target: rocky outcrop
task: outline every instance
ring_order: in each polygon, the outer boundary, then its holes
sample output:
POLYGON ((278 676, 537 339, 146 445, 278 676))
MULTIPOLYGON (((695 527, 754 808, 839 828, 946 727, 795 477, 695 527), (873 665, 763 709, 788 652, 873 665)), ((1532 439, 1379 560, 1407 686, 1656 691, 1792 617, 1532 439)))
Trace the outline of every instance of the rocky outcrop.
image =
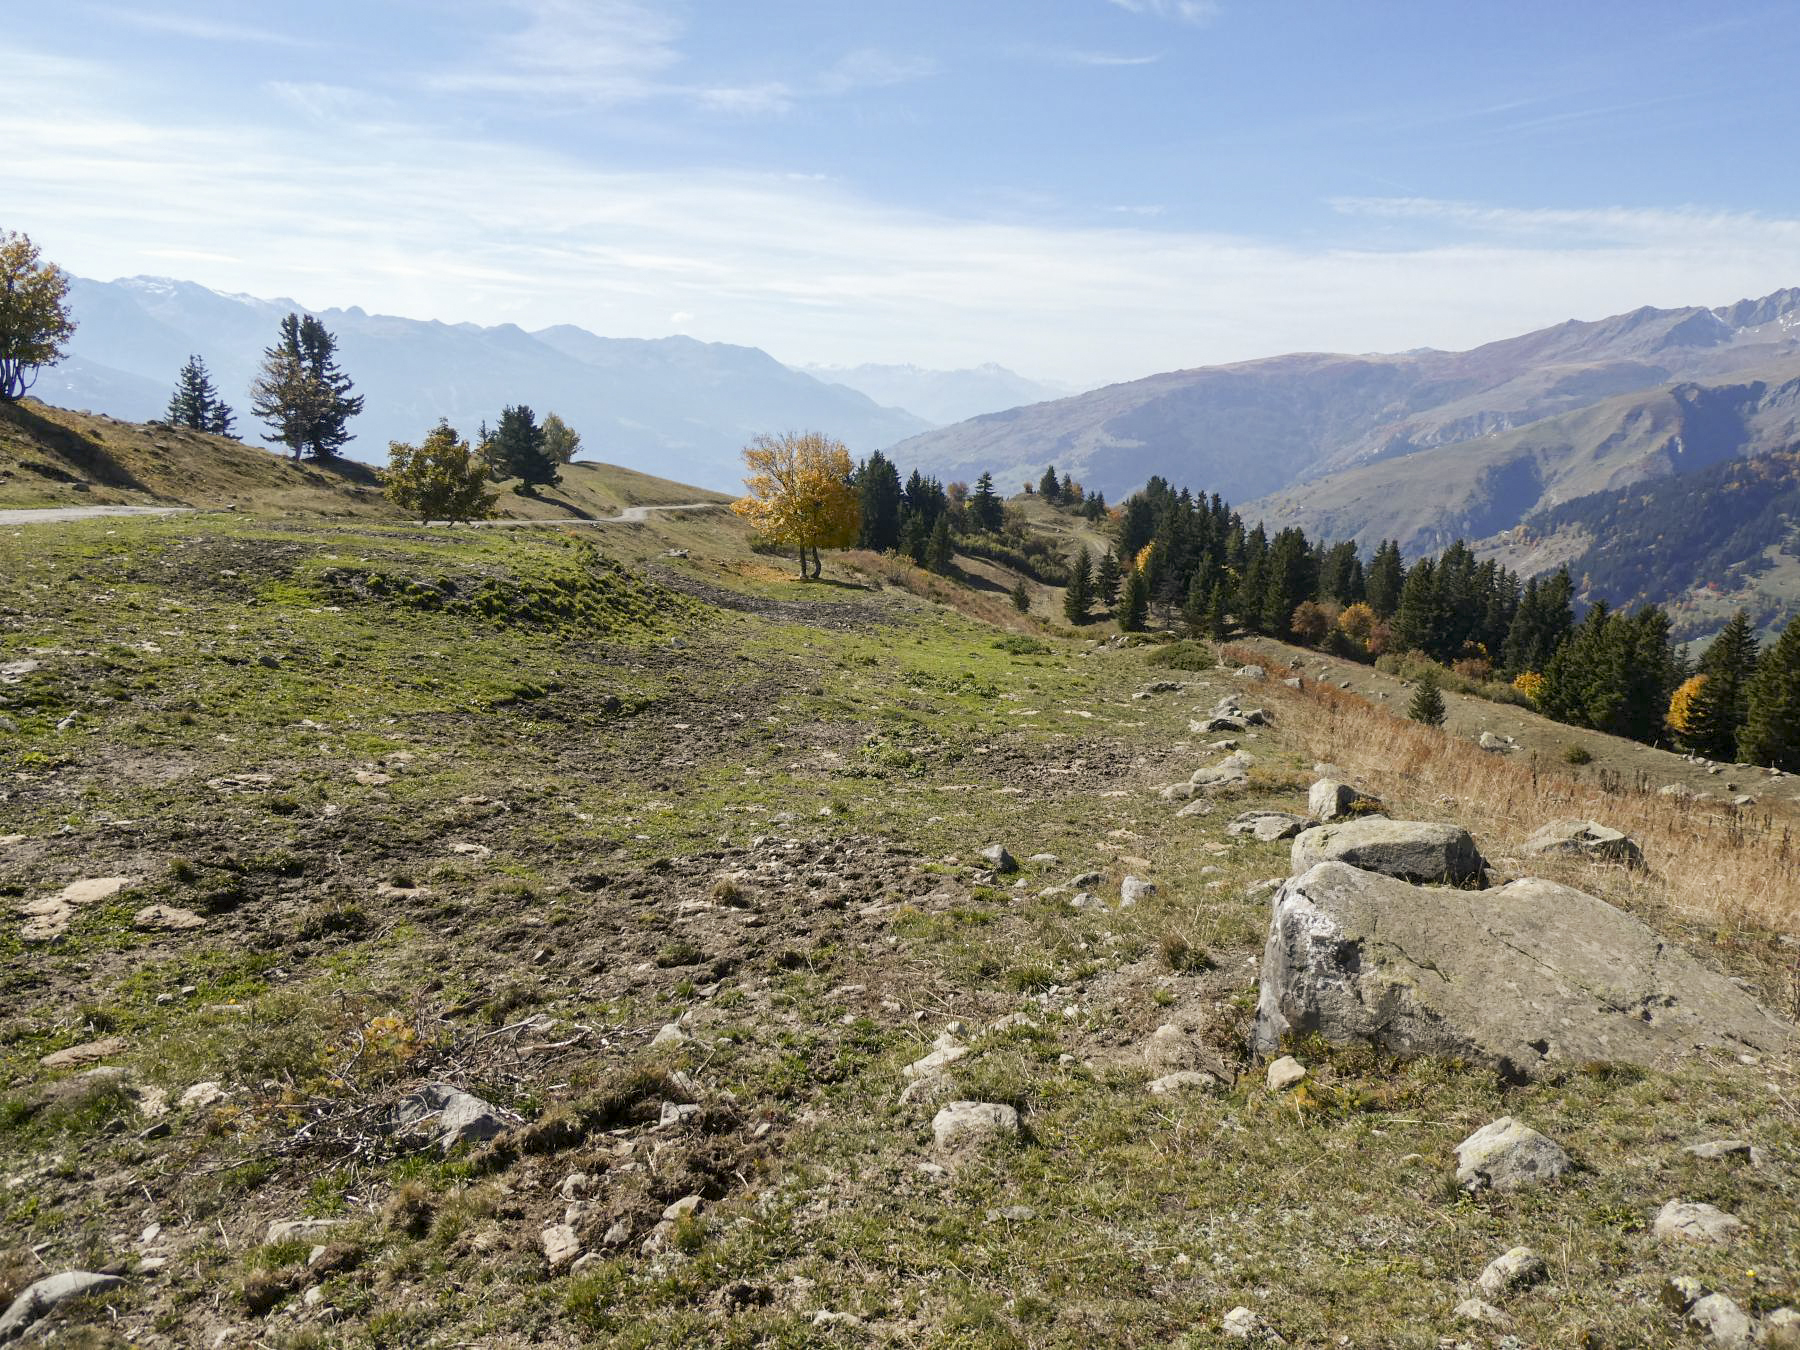
POLYGON ((1370 817, 1303 831, 1293 842, 1290 867, 1296 875, 1325 861, 1340 861, 1357 868, 1417 883, 1480 884, 1486 863, 1467 831, 1453 825, 1370 817))
POLYGON ((1317 1033, 1331 1043, 1368 1042, 1398 1053, 1458 1056, 1492 1065, 1508 1077, 1532 1077, 1608 1060, 1667 1070, 1700 1050, 1771 1053, 1783 1046, 1792 1030, 1734 984, 1668 944, 1639 920, 1592 896, 1546 880, 1523 880, 1484 892, 1418 886, 1329 861, 1287 881, 1277 892, 1261 971, 1260 1001, 1251 1038, 1258 1052, 1274 1052, 1286 1034, 1317 1033))

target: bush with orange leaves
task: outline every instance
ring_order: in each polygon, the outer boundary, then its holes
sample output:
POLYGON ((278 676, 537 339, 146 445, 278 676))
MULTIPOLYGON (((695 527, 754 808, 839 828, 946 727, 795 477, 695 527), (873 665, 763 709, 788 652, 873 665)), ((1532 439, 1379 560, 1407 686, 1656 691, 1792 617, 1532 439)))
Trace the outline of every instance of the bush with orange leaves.
POLYGON ((819 548, 847 548, 855 543, 860 522, 859 496, 851 484, 852 463, 846 445, 817 432, 779 436, 759 435, 742 453, 750 473, 744 482, 750 494, 732 504, 733 511, 749 520, 765 536, 798 550, 802 580, 808 579, 807 556, 811 551, 813 579, 820 575, 819 548))
POLYGON ((1545 678, 1540 672, 1526 671, 1515 677, 1512 682, 1512 687, 1535 705, 1541 697, 1546 684, 1545 678))

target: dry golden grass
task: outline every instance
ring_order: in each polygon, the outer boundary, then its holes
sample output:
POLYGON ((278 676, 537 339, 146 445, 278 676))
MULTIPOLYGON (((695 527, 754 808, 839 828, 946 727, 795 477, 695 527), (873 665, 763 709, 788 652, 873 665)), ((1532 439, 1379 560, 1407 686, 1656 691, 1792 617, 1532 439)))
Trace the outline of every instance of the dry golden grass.
POLYGON ((937 603, 952 607, 964 614, 1001 629, 1024 633, 1041 633, 1044 626, 1014 607, 1008 595, 971 587, 937 575, 902 558, 868 550, 851 550, 837 556, 841 565, 887 585, 937 603))
MULTIPOLYGON (((1682 919, 1725 930, 1759 929, 1800 935, 1800 842, 1769 815, 1720 803, 1665 797, 1641 783, 1578 779, 1537 757, 1490 754, 1470 741, 1398 716, 1356 695, 1311 681, 1299 692, 1271 679, 1259 691, 1258 697, 1278 706, 1281 727, 1317 760, 1336 764, 1397 808, 1453 819, 1477 835, 1489 857, 1504 857, 1543 824, 1558 818, 1590 818, 1628 833, 1644 850, 1649 872, 1629 875, 1617 866, 1534 858, 1532 873, 1551 875, 1642 909, 1666 908, 1682 919)), ((1250 649, 1226 647, 1225 660, 1241 665, 1264 659, 1250 649)))

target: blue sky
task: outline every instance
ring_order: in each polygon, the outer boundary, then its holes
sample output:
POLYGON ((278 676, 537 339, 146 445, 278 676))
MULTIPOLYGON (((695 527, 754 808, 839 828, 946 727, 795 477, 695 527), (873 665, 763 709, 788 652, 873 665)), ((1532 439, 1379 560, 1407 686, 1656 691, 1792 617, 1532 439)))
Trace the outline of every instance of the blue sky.
POLYGON ((1284 3, 1273 0, 926 0, 884 5, 816 0, 317 0, 305 6, 62 0, 13 14, 0 60, 0 107, 12 142, 0 188, 0 227, 27 230, 50 256, 82 275, 169 274, 225 289, 446 320, 578 323, 611 336, 692 335, 761 346, 791 362, 908 361, 947 368, 989 360, 1079 386, 1291 350, 1464 346, 1548 323, 1651 304, 1721 303, 1800 282, 1800 181, 1792 171, 1800 32, 1792 4, 1534 3, 1284 3))

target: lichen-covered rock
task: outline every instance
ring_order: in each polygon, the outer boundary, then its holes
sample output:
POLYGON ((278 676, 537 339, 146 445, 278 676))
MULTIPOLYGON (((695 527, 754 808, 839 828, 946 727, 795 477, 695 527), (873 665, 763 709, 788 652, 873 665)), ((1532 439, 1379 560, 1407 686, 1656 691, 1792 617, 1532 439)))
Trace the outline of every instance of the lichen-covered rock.
POLYGON ((1658 1240, 1671 1243, 1694 1243, 1706 1245, 1728 1245, 1742 1234, 1744 1226, 1741 1220, 1709 1204, 1672 1200, 1663 1206, 1655 1218, 1652 1231, 1658 1240))
POLYGON ((1415 885, 1329 861, 1285 882, 1274 897, 1252 1042, 1258 1053, 1276 1053, 1285 1035, 1317 1033, 1332 1044, 1370 1043, 1396 1053, 1458 1057, 1490 1065, 1509 1078, 1524 1078, 1607 1060, 1667 1071, 1701 1050, 1775 1052, 1786 1044, 1792 1029, 1734 984, 1674 947, 1636 918, 1572 888, 1541 880, 1522 880, 1483 893, 1415 885))
POLYGON ((1302 832, 1293 842, 1290 866, 1295 875, 1326 861, 1340 861, 1361 869, 1419 883, 1480 884, 1486 863, 1467 831, 1453 825, 1372 817, 1321 826, 1302 832))
POLYGON ((1272 842, 1293 837, 1306 829, 1315 827, 1319 822, 1311 818, 1274 810, 1254 810, 1242 813, 1226 825, 1226 833, 1233 836, 1250 836, 1262 842, 1272 842))
POLYGON ((1486 1298, 1498 1298, 1513 1290, 1542 1281, 1547 1275, 1547 1266, 1543 1258, 1530 1247, 1518 1246, 1509 1250, 1489 1263, 1477 1281, 1478 1288, 1486 1298))
POLYGON ((1016 1135, 1019 1130, 1019 1118, 1016 1110, 1009 1105, 958 1100, 943 1107, 933 1119, 933 1132, 935 1143, 940 1150, 948 1152, 985 1143, 993 1139, 1016 1135))
POLYGON ((1328 775, 1313 784, 1309 791, 1308 814, 1321 822, 1328 822, 1379 809, 1380 803, 1377 799, 1358 792, 1355 788, 1328 775))
POLYGON ((1523 1122, 1506 1115, 1479 1129, 1455 1147, 1458 1160, 1457 1181, 1464 1189, 1506 1191, 1557 1180, 1572 1166, 1566 1152, 1555 1142, 1523 1122))

